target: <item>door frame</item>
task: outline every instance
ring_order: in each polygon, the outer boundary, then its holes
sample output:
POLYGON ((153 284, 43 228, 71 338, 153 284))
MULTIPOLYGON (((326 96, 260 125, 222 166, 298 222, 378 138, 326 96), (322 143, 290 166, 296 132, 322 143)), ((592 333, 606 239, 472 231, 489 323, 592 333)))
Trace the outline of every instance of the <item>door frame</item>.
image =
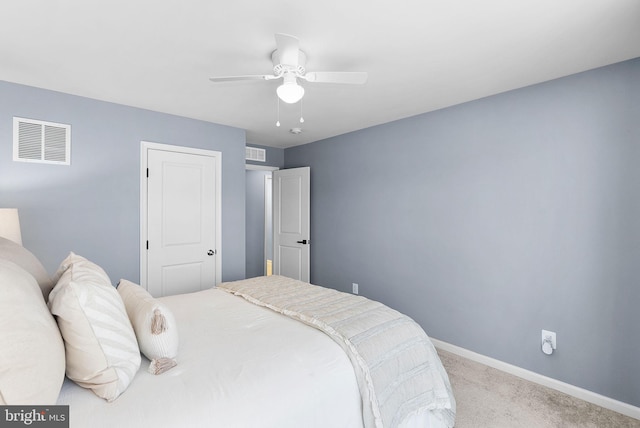
POLYGON ((222 273, 221 255, 222 243, 221 235, 222 229, 221 213, 222 203, 222 152, 188 147, 171 145, 146 141, 141 141, 140 170, 140 285, 147 291, 147 249, 146 245, 148 238, 147 222, 148 206, 147 172, 148 164, 148 150, 156 150, 213 157, 215 160, 215 218, 215 244, 216 252, 214 256, 216 267, 216 273, 215 284, 221 283, 222 273))
MULTIPOLYGON (((270 233, 271 249, 273 254, 273 180, 273 172, 269 175, 265 175, 264 180, 264 219, 265 217, 264 225, 265 229, 264 240, 264 260, 263 262, 264 276, 267 276, 268 272, 268 251, 269 231, 270 233), (269 225, 268 217, 272 218, 269 225), (267 195, 271 196, 268 199, 267 195)), ((273 262, 273 255, 271 260, 273 262)))
MULTIPOLYGON (((267 229, 267 216, 266 195, 267 177, 265 177, 265 187, 264 191, 265 197, 265 216, 265 236, 263 236, 264 252, 263 264, 264 274, 265 276, 267 273, 267 229)), ((245 170, 264 171, 268 171, 272 172, 277 171, 281 169, 280 167, 269 166, 250 164, 245 164, 245 170)), ((271 232, 271 240, 273 244, 273 242, 273 219, 272 217, 271 232)), ((273 245, 272 246, 273 251, 273 245)))

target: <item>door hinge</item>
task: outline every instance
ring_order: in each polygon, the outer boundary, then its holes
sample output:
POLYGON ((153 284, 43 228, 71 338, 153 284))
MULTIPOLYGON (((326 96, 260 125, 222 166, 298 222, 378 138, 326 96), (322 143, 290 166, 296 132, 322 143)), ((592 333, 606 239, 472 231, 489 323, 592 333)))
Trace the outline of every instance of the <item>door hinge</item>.
POLYGON ((146 171, 146 177, 149 178, 149 168, 147 168, 146 171))
POLYGON ((146 244, 146 248, 148 251, 149 247, 149 242, 147 239, 146 244))

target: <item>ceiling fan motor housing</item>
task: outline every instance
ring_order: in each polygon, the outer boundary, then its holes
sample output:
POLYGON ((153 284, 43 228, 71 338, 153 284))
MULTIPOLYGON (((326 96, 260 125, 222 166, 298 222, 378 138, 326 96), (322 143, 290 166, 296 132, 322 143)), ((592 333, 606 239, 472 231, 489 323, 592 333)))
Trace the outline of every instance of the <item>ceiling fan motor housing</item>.
POLYGON ((302 50, 298 50, 298 64, 284 64, 281 62, 279 50, 275 50, 271 55, 273 66, 274 64, 273 70, 275 75, 278 76, 288 73, 293 73, 298 76, 302 76, 305 72, 306 59, 306 55, 302 50))

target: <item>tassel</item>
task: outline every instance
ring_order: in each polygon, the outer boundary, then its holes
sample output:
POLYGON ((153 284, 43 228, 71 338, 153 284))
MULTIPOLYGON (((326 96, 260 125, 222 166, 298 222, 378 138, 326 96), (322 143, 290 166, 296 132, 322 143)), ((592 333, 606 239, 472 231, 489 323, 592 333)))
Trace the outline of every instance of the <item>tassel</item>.
POLYGON ((167 330, 166 319, 160 310, 155 308, 151 326, 151 331, 153 335, 157 335, 162 333, 167 330))
POLYGON ((175 359, 167 358, 160 358, 158 359, 153 359, 150 364, 148 371, 152 374, 157 375, 161 374, 178 365, 175 359))

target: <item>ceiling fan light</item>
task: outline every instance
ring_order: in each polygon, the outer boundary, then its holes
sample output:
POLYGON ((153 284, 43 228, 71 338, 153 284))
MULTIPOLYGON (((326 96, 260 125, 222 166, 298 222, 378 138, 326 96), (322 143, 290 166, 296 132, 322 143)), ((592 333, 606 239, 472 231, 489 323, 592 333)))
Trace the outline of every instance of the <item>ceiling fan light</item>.
POLYGON ((291 104, 296 103, 301 100, 304 94, 304 88, 301 86, 295 81, 286 81, 281 85, 277 89, 277 95, 283 102, 291 104))

